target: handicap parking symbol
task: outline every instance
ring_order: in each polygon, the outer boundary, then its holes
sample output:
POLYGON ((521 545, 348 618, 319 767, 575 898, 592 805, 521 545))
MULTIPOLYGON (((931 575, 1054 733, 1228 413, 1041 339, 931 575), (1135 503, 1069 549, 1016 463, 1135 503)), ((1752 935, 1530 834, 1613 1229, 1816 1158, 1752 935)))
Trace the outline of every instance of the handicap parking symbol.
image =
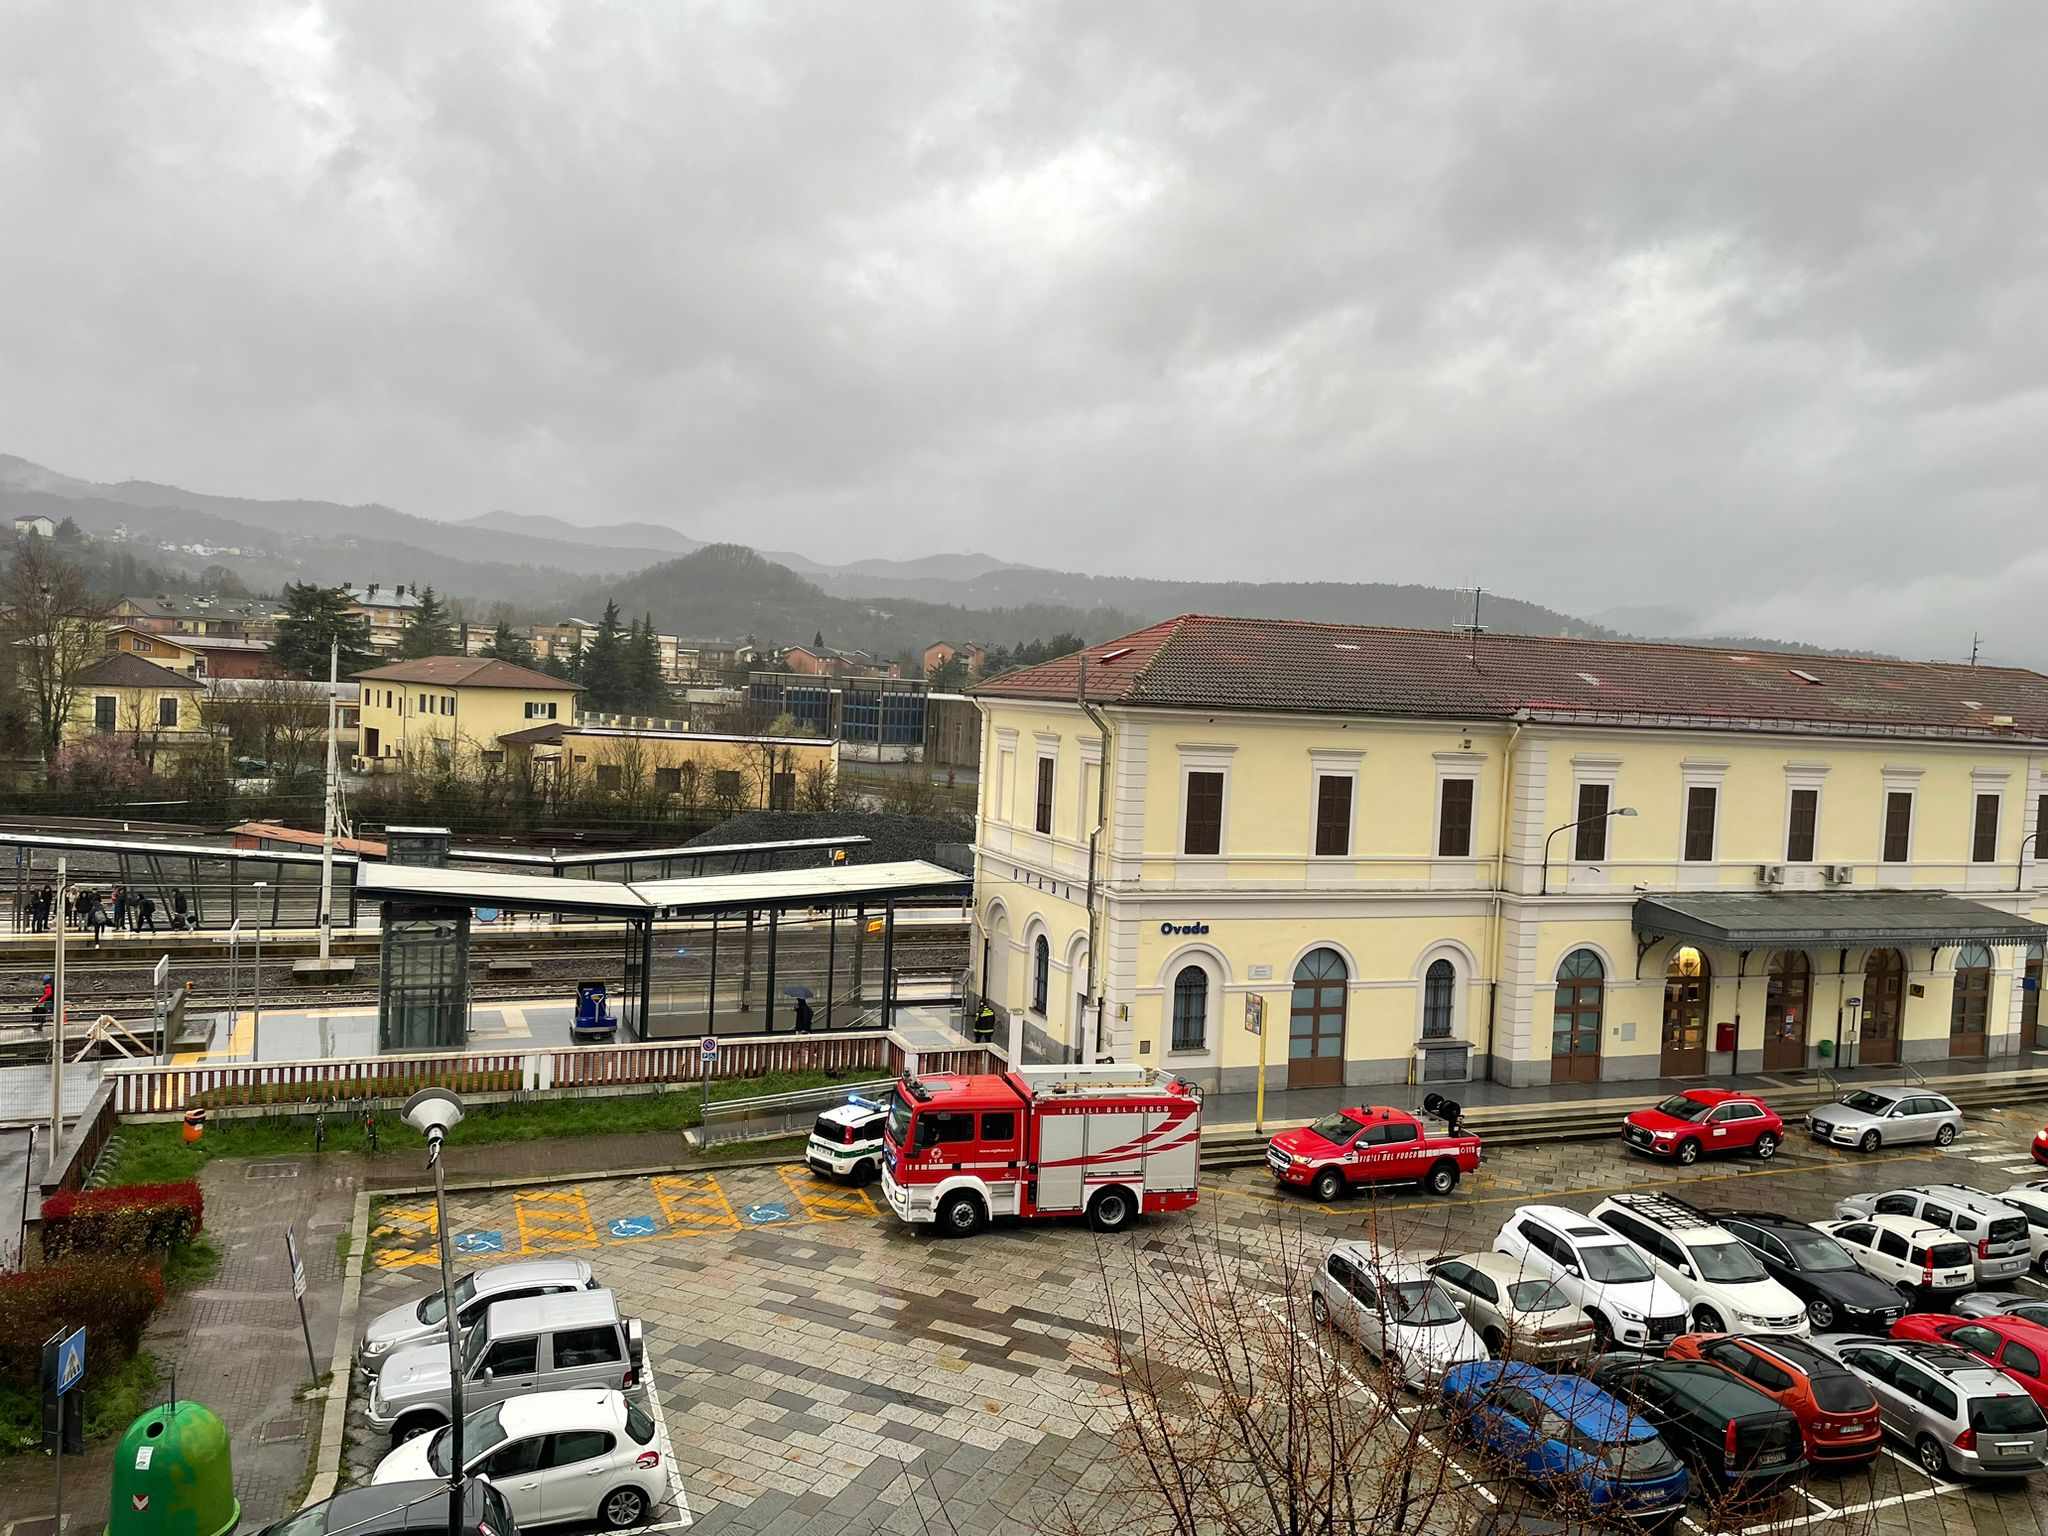
POLYGON ((479 1255, 505 1252, 504 1234, 497 1230, 472 1230, 457 1233, 452 1241, 455 1252, 467 1255, 479 1255))
POLYGON ((652 1235, 657 1228, 653 1216, 636 1215, 616 1218, 609 1222, 608 1231, 613 1238, 632 1238, 652 1235))
POLYGON ((743 1213, 747 1222, 754 1224, 770 1224, 789 1220, 789 1212, 786 1205, 778 1202, 765 1202, 747 1206, 743 1213))

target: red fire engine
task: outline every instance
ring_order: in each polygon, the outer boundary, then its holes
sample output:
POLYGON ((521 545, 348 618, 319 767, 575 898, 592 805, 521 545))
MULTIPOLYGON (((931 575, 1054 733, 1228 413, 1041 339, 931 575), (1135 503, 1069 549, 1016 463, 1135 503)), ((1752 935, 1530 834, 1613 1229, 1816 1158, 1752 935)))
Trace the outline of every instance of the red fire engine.
POLYGON ((1119 1231, 1139 1213, 1184 1210, 1197 1203, 1201 1101, 1195 1089, 1173 1075, 1143 1066, 1026 1067, 1002 1074, 906 1076, 896 1084, 885 1129, 884 1192, 894 1214, 911 1223, 935 1222, 944 1235, 970 1235, 994 1216, 1033 1217, 1086 1214, 1097 1231, 1119 1231))

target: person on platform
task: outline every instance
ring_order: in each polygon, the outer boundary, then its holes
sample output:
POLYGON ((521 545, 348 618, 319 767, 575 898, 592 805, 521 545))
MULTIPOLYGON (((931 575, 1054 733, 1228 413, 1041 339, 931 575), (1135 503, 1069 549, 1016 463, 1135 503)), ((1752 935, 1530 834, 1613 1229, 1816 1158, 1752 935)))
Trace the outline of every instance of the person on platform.
POLYGON ((813 1011, 808 997, 799 996, 795 1001, 794 1019, 796 1031, 804 1033, 811 1032, 813 1025, 813 1011))
POLYGON ((47 974, 42 979, 40 994, 32 1009, 32 1018, 38 1023, 48 1021, 53 1005, 54 992, 53 977, 47 974))
POLYGON ((186 930, 190 925, 188 921, 187 900, 182 888, 174 888, 172 895, 172 909, 174 930, 186 930))
POLYGON ((156 905, 152 896, 145 892, 140 895, 136 908, 135 932, 140 933, 145 931, 154 934, 158 931, 154 919, 156 905))

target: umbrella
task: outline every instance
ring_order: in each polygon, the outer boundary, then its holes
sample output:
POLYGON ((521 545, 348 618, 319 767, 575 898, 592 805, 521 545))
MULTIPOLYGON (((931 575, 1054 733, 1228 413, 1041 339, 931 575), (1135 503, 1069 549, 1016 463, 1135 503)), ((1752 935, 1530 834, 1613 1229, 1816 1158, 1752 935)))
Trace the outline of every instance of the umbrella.
POLYGON ((783 988, 784 996, 796 999, 810 999, 815 995, 812 989, 806 986, 791 986, 783 988))

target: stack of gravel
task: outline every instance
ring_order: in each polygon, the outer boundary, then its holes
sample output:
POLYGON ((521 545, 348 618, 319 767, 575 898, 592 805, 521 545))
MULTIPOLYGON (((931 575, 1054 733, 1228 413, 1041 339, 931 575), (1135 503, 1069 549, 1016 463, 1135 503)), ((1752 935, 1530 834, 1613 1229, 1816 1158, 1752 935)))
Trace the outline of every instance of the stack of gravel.
POLYGON ((831 836, 860 836, 869 839, 868 845, 848 850, 848 862, 858 864, 924 860, 958 866, 962 847, 971 840, 971 833, 959 823, 928 817, 864 811, 786 812, 764 810, 738 814, 689 841, 691 847, 776 841, 831 836))

